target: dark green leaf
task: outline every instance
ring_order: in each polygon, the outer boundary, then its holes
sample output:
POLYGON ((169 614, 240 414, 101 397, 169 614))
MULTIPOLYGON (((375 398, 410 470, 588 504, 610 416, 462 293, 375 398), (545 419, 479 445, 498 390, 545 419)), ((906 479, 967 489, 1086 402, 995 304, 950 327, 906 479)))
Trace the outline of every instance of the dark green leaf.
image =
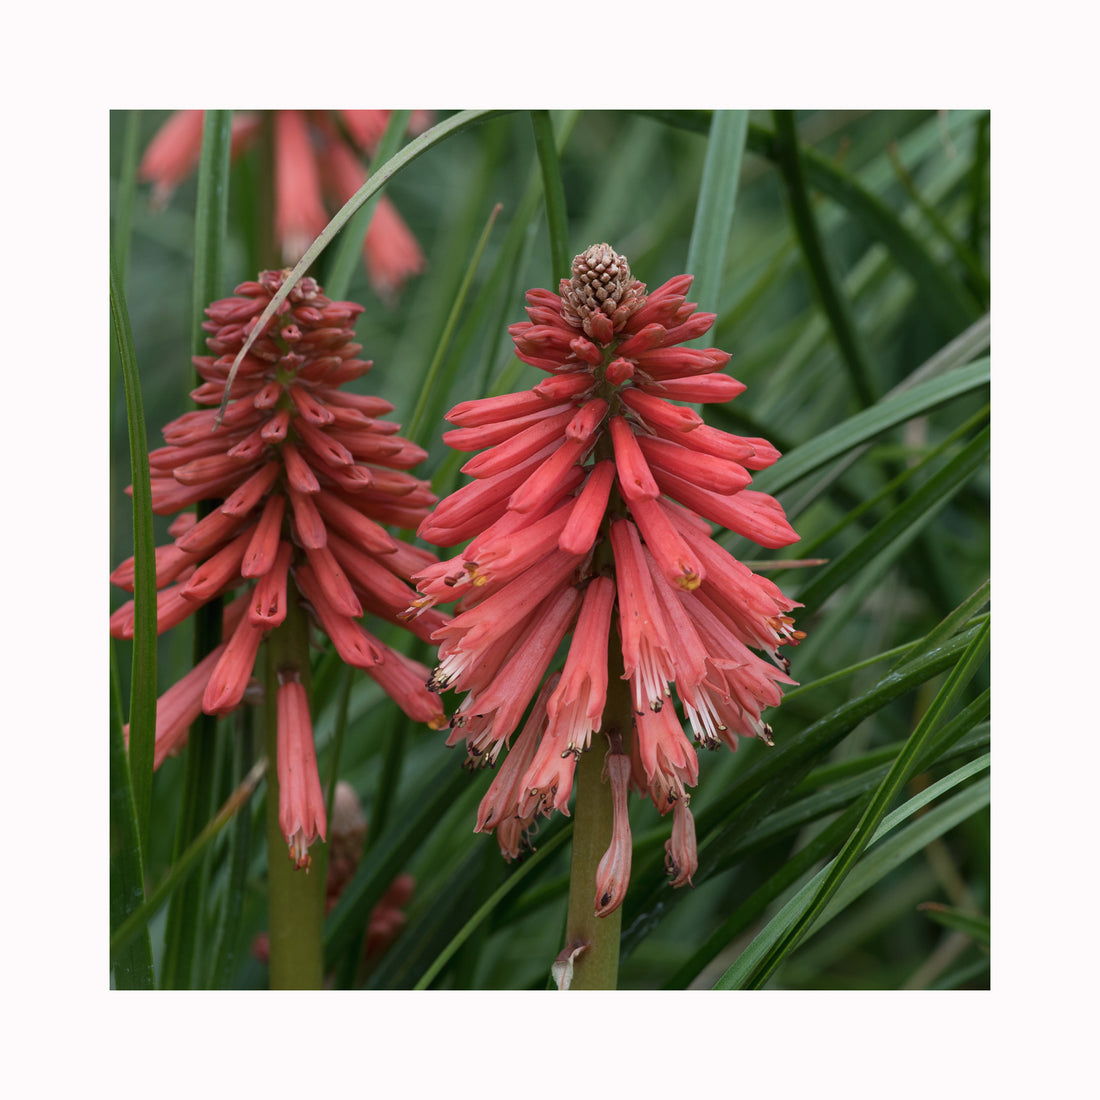
MULTIPOLYGON (((111 650, 110 783, 110 927, 114 933, 144 901, 143 871, 140 839, 138 832, 129 765, 123 736, 121 706, 118 690, 114 645, 111 650)), ((113 962, 116 989, 151 989, 155 986, 150 936, 146 933, 135 939, 113 962)))
POLYGON ((110 294, 113 331, 120 358, 125 389, 133 491, 135 561, 133 663, 131 686, 129 743, 130 768, 139 837, 147 838, 150 813, 157 701, 156 644, 155 547, 148 452, 142 396, 129 319, 122 289, 112 268, 110 294))
MULTIPOLYGON (((741 167, 748 124, 748 112, 741 110, 715 111, 711 123, 701 182, 685 270, 693 275, 692 298, 701 302, 718 302, 741 173, 741 167)), ((713 330, 691 344, 698 347, 711 346, 713 330)))
POLYGON ((550 111, 536 110, 530 112, 536 147, 541 169, 545 206, 550 240, 551 268, 549 286, 556 287, 560 279, 569 277, 571 260, 573 252, 569 243, 565 197, 550 111))

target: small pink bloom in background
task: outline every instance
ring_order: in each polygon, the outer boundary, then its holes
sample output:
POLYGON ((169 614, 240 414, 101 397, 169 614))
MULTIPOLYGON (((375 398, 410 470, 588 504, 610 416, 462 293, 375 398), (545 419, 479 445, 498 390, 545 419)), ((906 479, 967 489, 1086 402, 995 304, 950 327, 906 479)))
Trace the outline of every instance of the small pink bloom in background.
POLYGON ((538 288, 527 293, 529 321, 509 327, 519 358, 548 374, 530 391, 460 403, 446 417, 456 427, 443 437, 456 450, 480 453, 462 468, 473 480, 440 503, 420 525, 419 535, 442 548, 472 540, 460 554, 426 567, 415 578, 420 596, 407 614, 423 615, 436 603, 457 600, 455 618, 434 633, 440 658, 430 686, 466 693, 451 722, 450 745, 465 740, 469 767, 502 764, 479 809, 477 831, 495 830, 506 858, 518 856, 540 816, 568 809, 576 760, 600 730, 607 698, 608 644, 620 651, 634 712, 629 744, 613 745, 604 765, 614 802, 614 836, 598 873, 596 911, 603 916, 621 905, 629 880, 631 840, 626 810, 627 785, 674 819, 665 862, 674 887, 689 883, 698 866, 688 789, 698 781, 697 751, 683 730, 689 725, 696 745, 736 747, 741 735, 773 743, 762 710, 781 701, 779 684, 792 683, 781 647, 802 640, 789 614, 797 605, 713 541, 713 522, 773 549, 798 540, 775 499, 749 488, 753 472, 772 465, 780 455, 765 439, 739 437, 713 428, 684 403, 728 402, 745 388, 722 372, 730 357, 725 351, 682 347, 708 330, 716 319, 685 300, 692 276, 676 276, 649 294, 620 255, 603 243, 578 256, 557 294, 538 288), (554 658, 564 638, 569 638, 563 669, 555 671, 554 658), (520 734, 511 740, 534 698, 520 734))
MULTIPOLYGON (((193 360, 204 382, 191 393, 202 409, 186 413, 164 428, 165 446, 150 453, 153 512, 164 516, 209 500, 216 504, 201 520, 187 510, 168 527, 175 541, 156 550, 158 634, 176 626, 209 601, 225 595, 222 643, 158 701, 155 766, 179 749, 198 713, 226 714, 240 705, 252 679, 257 654, 266 634, 284 621, 290 601, 305 603, 344 661, 373 677, 410 717, 439 729, 446 724, 441 703, 425 686, 429 670, 381 642, 362 625, 365 612, 398 624, 414 594, 410 578, 436 561, 433 554, 392 538, 383 525, 409 528, 423 521, 435 499, 428 484, 407 472, 426 456, 420 448, 396 434, 400 426, 384 419, 393 407, 382 398, 342 391, 341 385, 368 372, 372 363, 360 359, 352 325, 362 306, 329 300, 312 277, 301 279, 242 360, 221 425, 215 429, 216 412, 235 356, 288 272, 267 272, 207 308, 210 355, 193 360)), ((280 820, 295 865, 308 866, 308 847, 326 828, 307 700, 295 669, 279 671, 277 773, 280 780, 280 820)), ((133 637, 134 605, 131 599, 111 616, 112 637, 133 637)), ((448 620, 434 611, 406 626, 425 641, 448 620)), ((132 558, 113 572, 112 583, 133 592, 132 558)))
MULTIPOLYGON (((274 164, 267 169, 273 175, 275 194, 275 230, 285 264, 294 265, 338 210, 368 179, 364 159, 372 155, 385 132, 391 112, 387 110, 280 110, 271 112, 274 164)), ((386 301, 392 301, 409 278, 423 271, 426 261, 420 246, 390 200, 384 194, 379 200, 364 240, 364 260, 373 289, 386 301)), ((158 209, 165 207, 174 189, 196 169, 200 157, 204 111, 190 110, 173 113, 149 143, 139 167, 139 179, 153 184, 153 206, 158 209)), ((235 157, 255 143, 263 128, 263 112, 236 112, 232 122, 231 152, 235 157)), ((431 112, 413 111, 409 131, 416 135, 431 125, 431 112)))

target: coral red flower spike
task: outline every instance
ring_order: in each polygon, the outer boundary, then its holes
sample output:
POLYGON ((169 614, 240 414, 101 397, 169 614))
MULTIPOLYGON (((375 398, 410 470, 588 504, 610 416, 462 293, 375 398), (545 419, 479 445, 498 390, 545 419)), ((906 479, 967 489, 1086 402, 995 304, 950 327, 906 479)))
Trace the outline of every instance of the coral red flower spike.
POLYGON ((510 326, 518 357, 549 375, 530 391, 461 403, 446 418, 456 426, 444 439, 461 451, 483 451, 463 468, 475 479, 443 502, 419 527, 420 536, 445 548, 473 539, 464 551, 417 574, 420 597, 406 614, 423 615, 436 603, 458 600, 455 618, 435 633, 440 661, 430 686, 466 693, 453 719, 450 744, 465 740, 469 767, 495 764, 522 723, 522 729, 478 811, 477 831, 495 830, 506 859, 518 855, 540 815, 568 810, 576 760, 600 730, 608 697, 608 644, 618 647, 634 710, 631 732, 605 730, 615 741, 604 768, 614 796, 613 842, 597 872, 597 914, 614 912, 625 896, 630 866, 630 832, 625 810, 627 784, 674 819, 666 863, 674 887, 690 882, 698 863, 687 789, 698 780, 697 751, 683 731, 687 722, 698 745, 736 747, 740 735, 773 743, 761 709, 778 703, 789 665, 779 648, 802 640, 789 614, 797 605, 722 549, 712 538, 713 521, 771 548, 798 540, 775 499, 749 489, 752 474, 780 457, 769 443, 717 431, 681 402, 728 402, 745 388, 721 372, 731 357, 723 351, 682 347, 708 330, 716 319, 685 300, 692 276, 677 276, 649 294, 622 257, 601 243, 578 256, 557 294, 536 288, 527 294, 529 321, 510 326), (554 668, 563 637, 564 668, 554 668))
MULTIPOLYGON (((295 265, 335 212, 366 182, 367 174, 362 158, 372 156, 388 126, 390 110, 320 111, 279 110, 270 112, 274 161, 263 170, 275 180, 275 230, 285 263, 295 265)), ((364 261, 372 287, 385 301, 392 301, 410 277, 423 271, 426 261, 419 244, 391 201, 384 194, 379 200, 364 239, 364 261)), ((159 209, 166 205, 176 187, 198 167, 202 141, 203 111, 191 110, 173 113, 148 145, 139 168, 139 179, 153 184, 152 205, 159 209)), ((264 112, 236 112, 233 117, 231 153, 236 156, 262 136, 264 112)), ((431 124, 430 112, 413 111, 410 131, 416 135, 431 124)))
MULTIPOLYGON (((150 455, 153 511, 164 516, 203 500, 216 503, 201 521, 186 512, 168 528, 176 541, 157 550, 158 632, 163 633, 218 596, 238 595, 225 608, 222 644, 158 701, 155 765, 179 749, 198 713, 225 714, 243 702, 263 638, 283 622, 292 603, 304 604, 345 661, 372 676, 409 716, 440 729, 447 723, 439 699, 427 689, 428 670, 374 638, 360 622, 365 610, 396 623, 416 595, 408 581, 435 560, 432 554, 395 541, 383 528, 397 509, 413 523, 423 521, 434 498, 427 483, 404 471, 425 456, 418 447, 394 434, 400 426, 379 418, 392 408, 380 399, 342 392, 340 385, 370 370, 352 336, 360 305, 329 300, 312 277, 300 280, 242 362, 222 424, 214 431, 216 409, 236 353, 289 272, 268 271, 207 308, 210 355, 193 360, 204 382, 192 395, 205 409, 185 414, 163 430, 168 445, 150 455)), ((307 697, 297 668, 280 668, 277 704, 281 823, 296 866, 309 866, 309 844, 326 833, 307 697)), ((111 615, 112 637, 133 637, 133 600, 111 615)), ((436 610, 406 626, 424 638, 448 621, 436 610)), ((133 559, 112 573, 114 584, 133 591, 133 559)))

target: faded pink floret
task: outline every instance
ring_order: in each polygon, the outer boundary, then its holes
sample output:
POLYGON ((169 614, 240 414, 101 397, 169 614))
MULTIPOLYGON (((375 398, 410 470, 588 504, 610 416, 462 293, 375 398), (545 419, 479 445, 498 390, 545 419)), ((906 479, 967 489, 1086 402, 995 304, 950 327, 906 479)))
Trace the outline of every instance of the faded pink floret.
MULTIPOLYGON (((216 411, 232 364, 250 331, 288 273, 268 271, 207 308, 210 355, 193 360, 203 382, 191 395, 204 408, 185 414, 163 429, 167 445, 150 454, 153 511, 163 516, 206 500, 209 511, 200 519, 193 512, 177 517, 168 530, 174 541, 156 551, 157 633, 179 625, 209 601, 230 596, 223 619, 222 644, 159 700, 154 765, 179 750, 199 713, 228 714, 245 700, 263 639, 283 622, 292 604, 303 603, 345 662, 368 672, 412 719, 440 728, 447 723, 438 696, 427 689, 428 669, 379 641, 362 623, 366 613, 402 626, 406 607, 416 598, 410 579, 436 561, 431 553, 394 540, 382 524, 408 527, 424 521, 434 498, 427 483, 406 472, 425 452, 397 434, 400 425, 381 419, 393 407, 378 398, 344 393, 339 386, 370 371, 352 329, 362 306, 329 300, 311 277, 300 280, 242 361, 223 420, 215 429, 216 411)), ((133 637, 134 604, 132 599, 111 615, 110 633, 119 639, 133 637)), ((447 617, 430 609, 408 627, 421 638, 444 627, 447 617)), ((304 826, 286 834, 297 863, 318 831, 304 826)), ((133 559, 113 571, 112 582, 133 592, 133 559)))
POLYGON ((596 877, 595 912, 597 916, 606 916, 615 911, 623 902, 629 882, 632 852, 632 841, 627 808, 627 795, 631 769, 629 756, 611 751, 606 757, 605 770, 610 787, 613 805, 613 828, 611 841, 597 868, 596 877))
POLYGON ((296 110, 282 110, 275 113, 275 232, 282 244, 283 262, 293 265, 304 253, 313 239, 322 231, 328 219, 322 202, 320 176, 312 147, 308 122, 304 112, 296 110))
MULTIPOLYGON (((273 175, 275 190, 275 230, 285 263, 295 264, 332 216, 368 179, 363 157, 370 157, 386 128, 392 112, 383 110, 329 111, 278 110, 269 112, 273 139, 274 164, 263 169, 273 175)), ((385 300, 392 302, 410 277, 423 271, 426 259, 414 235, 387 196, 380 197, 364 239, 363 256, 372 287, 385 300)), ((201 150, 204 111, 192 110, 174 112, 152 138, 139 166, 139 179, 153 184, 153 207, 163 209, 176 187, 196 170, 201 150)), ((235 157, 256 142, 264 128, 263 112, 235 112, 232 124, 231 154, 235 157)), ((415 135, 431 124, 431 112, 414 110, 408 130, 415 135)))
POLYGON ((174 113, 160 129, 148 146, 139 165, 138 176, 141 181, 154 183, 153 203, 156 208, 163 208, 174 190, 196 167, 200 156, 203 127, 203 110, 185 110, 174 113))
POLYGON ((279 787, 279 815, 280 827, 288 842, 289 854, 297 869, 308 869, 310 865, 309 847, 318 839, 324 840, 326 832, 326 813, 318 771, 308 699, 304 686, 297 680, 295 672, 280 673, 277 694, 277 767, 279 787))
POLYGON ((716 430, 686 404, 731 401, 745 386, 721 372, 731 357, 721 350, 682 347, 706 332, 716 320, 685 299, 692 277, 678 275, 649 294, 623 259, 604 243, 581 253, 557 292, 528 291, 528 321, 509 326, 518 357, 548 376, 529 391, 460 403, 446 417, 456 427, 443 437, 456 450, 476 453, 462 468, 473 480, 440 503, 418 532, 438 546, 466 548, 416 574, 419 597, 405 613, 412 618, 429 614, 434 604, 456 602, 454 618, 431 635, 441 648, 431 687, 463 693, 447 744, 466 743, 468 767, 502 764, 478 817, 478 831, 496 830, 503 853, 513 859, 528 840, 535 818, 555 809, 567 814, 577 757, 602 730, 612 745, 605 764, 616 812, 615 838, 600 869, 596 908, 602 916, 620 905, 629 878, 630 848, 626 784, 674 818, 667 863, 673 885, 689 884, 698 863, 688 791, 699 780, 695 744, 710 748, 751 735, 771 745, 772 732, 760 713, 779 702, 790 664, 779 649, 802 639, 789 614, 797 605, 726 552, 711 538, 714 521, 771 548, 798 540, 776 500, 751 488, 753 471, 772 465, 780 455, 765 441, 716 430), (633 705, 632 730, 604 729, 610 645, 618 648, 633 705), (572 634, 555 688, 539 692, 513 747, 503 752, 544 675, 556 676, 551 649, 557 646, 562 621, 572 634), (544 628, 551 607, 560 611, 553 632, 544 628))

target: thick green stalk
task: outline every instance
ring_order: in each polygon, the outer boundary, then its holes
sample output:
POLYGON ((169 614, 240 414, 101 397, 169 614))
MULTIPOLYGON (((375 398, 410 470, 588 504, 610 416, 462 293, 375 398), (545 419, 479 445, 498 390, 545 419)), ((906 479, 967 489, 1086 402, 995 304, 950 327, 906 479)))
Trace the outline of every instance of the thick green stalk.
MULTIPOLYGON (((595 916, 597 868, 612 838, 613 810, 611 787, 602 778, 604 763, 604 738, 597 736, 590 751, 582 755, 576 770, 576 798, 566 937, 568 951, 585 944, 585 949, 576 956, 570 988, 581 990, 604 990, 617 988, 622 912, 621 906, 605 917, 595 916)), ((622 677, 622 660, 613 627, 609 649, 609 681, 602 728, 610 742, 630 750, 632 714, 629 684, 622 677)))
POLYGON ((303 609, 290 599, 286 620, 269 637, 267 644, 266 715, 266 749, 269 760, 266 820, 268 853, 269 929, 270 948, 269 979, 271 989, 320 989, 323 976, 322 945, 327 847, 319 841, 310 849, 311 865, 308 870, 296 870, 287 853, 287 843, 279 824, 279 787, 277 761, 277 708, 278 670, 294 666, 309 697, 308 624, 303 609))

